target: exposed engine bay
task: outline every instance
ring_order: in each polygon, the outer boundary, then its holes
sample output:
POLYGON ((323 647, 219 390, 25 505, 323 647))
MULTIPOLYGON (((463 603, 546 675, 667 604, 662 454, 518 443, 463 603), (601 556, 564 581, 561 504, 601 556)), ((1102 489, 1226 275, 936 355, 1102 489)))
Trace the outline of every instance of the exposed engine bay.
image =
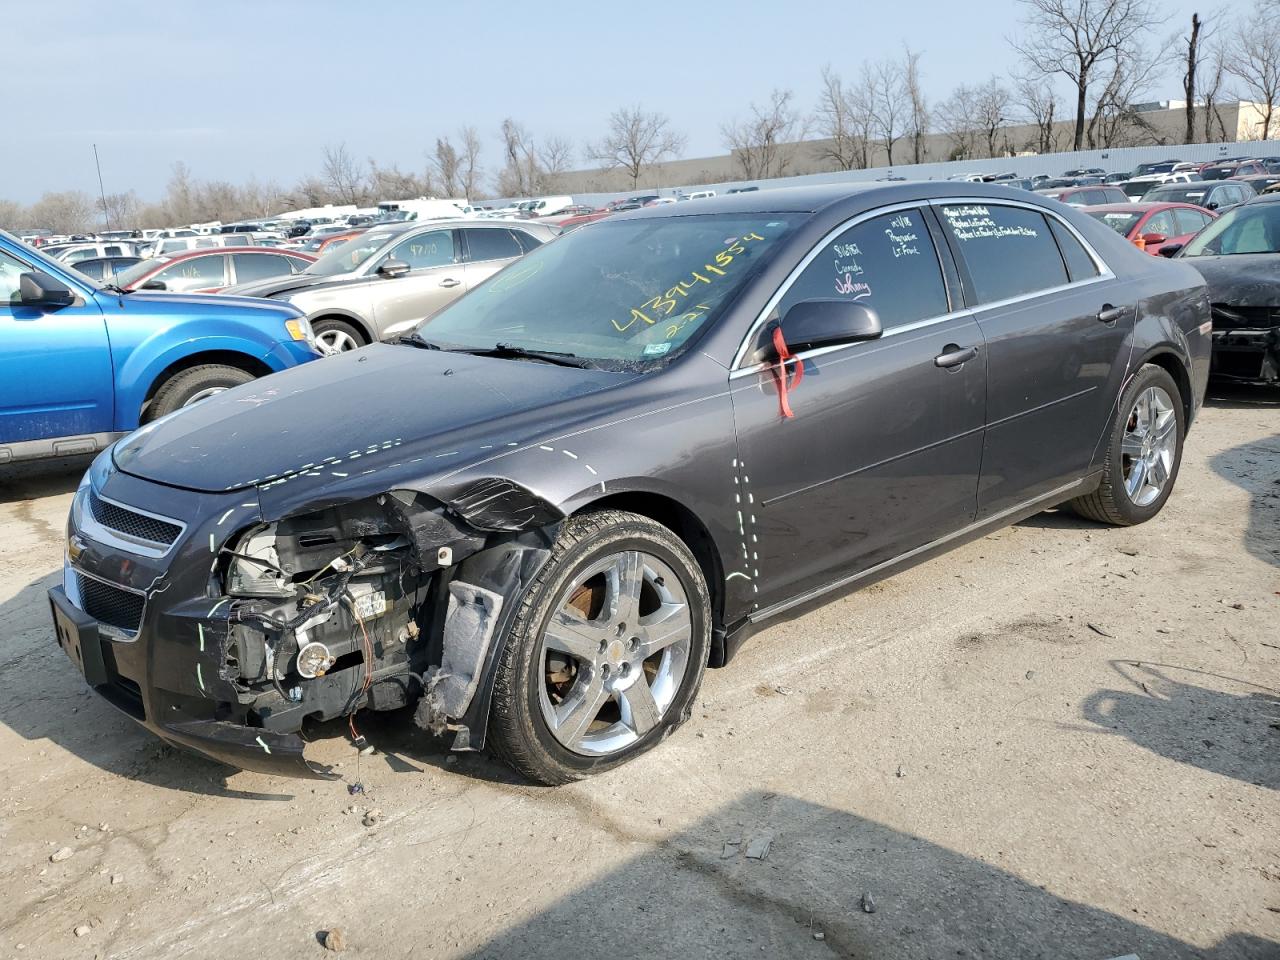
MULTIPOLYGON (((511 514, 469 511, 471 522, 464 521, 457 510, 410 491, 398 491, 251 528, 222 549, 215 573, 230 604, 223 676, 233 685, 251 723, 278 732, 295 732, 305 719, 328 720, 364 709, 387 710, 418 704, 416 722, 435 733, 456 730, 455 748, 468 748, 470 731, 456 723, 472 701, 504 606, 502 585, 520 583, 520 550, 502 550, 504 543, 518 549, 516 531, 478 529, 471 524, 502 525, 494 520, 511 514), (506 567, 493 580, 472 583, 458 578, 460 562, 486 549, 489 560, 475 564, 483 581, 485 569, 506 567)), ((513 490, 492 490, 481 500, 491 509, 513 490)))

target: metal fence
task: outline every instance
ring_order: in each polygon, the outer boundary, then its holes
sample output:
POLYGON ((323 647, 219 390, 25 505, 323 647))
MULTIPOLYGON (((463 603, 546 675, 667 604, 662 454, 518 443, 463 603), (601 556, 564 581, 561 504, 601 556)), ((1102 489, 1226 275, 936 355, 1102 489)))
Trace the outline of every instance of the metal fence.
MULTIPOLYGON (((828 172, 758 180, 737 180, 633 192, 657 194, 667 196, 707 189, 722 193, 735 187, 756 186, 762 189, 832 183, 866 183, 892 176, 914 180, 943 179, 962 174, 1013 172, 1024 178, 1042 174, 1058 178, 1068 169, 1098 167, 1110 172, 1126 172, 1140 164, 1168 160, 1202 163, 1233 157, 1280 157, 1280 140, 1267 140, 1087 150, 1025 156, 877 167, 859 170, 828 172)), ((591 205, 600 205, 628 193, 574 194, 575 202, 591 205)))

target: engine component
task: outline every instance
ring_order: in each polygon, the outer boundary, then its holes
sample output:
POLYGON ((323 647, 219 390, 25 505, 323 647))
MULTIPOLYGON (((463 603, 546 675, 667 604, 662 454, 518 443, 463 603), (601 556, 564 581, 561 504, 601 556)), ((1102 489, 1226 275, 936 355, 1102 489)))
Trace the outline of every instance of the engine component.
POLYGON ((335 661, 326 645, 317 641, 311 641, 301 648, 297 656, 295 668, 298 674, 304 678, 313 679, 324 674, 335 661))

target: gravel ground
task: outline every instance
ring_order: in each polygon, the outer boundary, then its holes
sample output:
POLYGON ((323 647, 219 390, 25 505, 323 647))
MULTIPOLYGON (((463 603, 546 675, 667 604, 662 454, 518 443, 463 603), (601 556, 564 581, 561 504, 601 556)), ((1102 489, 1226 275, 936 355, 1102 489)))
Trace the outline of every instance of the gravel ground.
POLYGON ((1157 520, 1119 531, 1050 511, 756 636, 728 669, 709 672, 693 720, 658 750, 613 773, 563 789, 532 788, 486 757, 458 756, 385 716, 362 724, 379 753, 361 759, 334 725, 320 753, 366 792, 351 796, 347 783, 307 783, 232 771, 168 749, 87 691, 52 639, 45 590, 59 578, 64 518, 83 464, 0 471, 0 958, 323 957, 328 942, 354 957, 634 957, 1081 958, 1280 958, 1280 395, 1238 389, 1210 403, 1189 439, 1176 493, 1157 520))

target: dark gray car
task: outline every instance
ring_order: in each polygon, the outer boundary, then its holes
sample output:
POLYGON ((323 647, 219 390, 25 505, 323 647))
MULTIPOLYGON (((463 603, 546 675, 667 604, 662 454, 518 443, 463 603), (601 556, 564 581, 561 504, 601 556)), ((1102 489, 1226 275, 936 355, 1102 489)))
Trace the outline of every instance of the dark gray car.
POLYGON ((242 767, 315 776, 297 732, 305 721, 411 706, 415 722, 467 751, 489 745, 529 778, 556 784, 612 767, 655 745, 688 718, 706 665, 724 665, 750 634, 795 612, 1057 504, 1100 522, 1131 525, 1154 517, 1174 489, 1185 432, 1200 407, 1209 367, 1210 321, 1204 282, 1189 265, 1148 256, 1087 215, 1025 192, 980 184, 920 182, 888 186, 779 189, 618 214, 545 245, 422 324, 416 336, 301 367, 211 398, 125 438, 94 462, 72 505, 64 583, 51 591, 59 640, 94 687, 164 739, 242 767))

